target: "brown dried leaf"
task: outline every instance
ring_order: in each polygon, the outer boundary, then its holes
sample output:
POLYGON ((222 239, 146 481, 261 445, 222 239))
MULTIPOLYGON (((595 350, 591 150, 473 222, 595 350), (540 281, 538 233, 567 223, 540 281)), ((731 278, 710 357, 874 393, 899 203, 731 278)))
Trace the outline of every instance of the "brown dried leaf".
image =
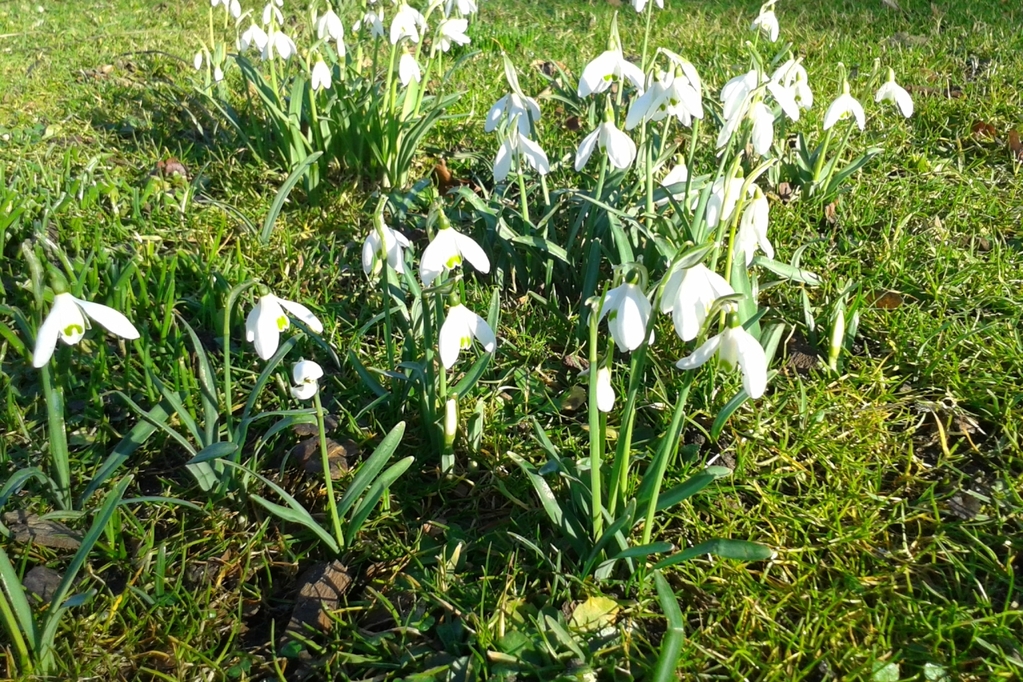
POLYGON ((1008 133, 1008 143, 1009 149, 1015 159, 1023 161, 1023 143, 1021 143, 1020 135, 1017 130, 1013 129, 1008 133))
POLYGON ((61 582, 63 577, 61 574, 54 570, 44 566, 37 566, 28 571, 22 582, 26 591, 45 603, 49 602, 55 593, 61 582))
POLYGON ((997 129, 993 125, 980 120, 976 120, 971 127, 971 131, 974 136, 980 137, 995 138, 997 135, 997 129))
MULTIPOLYGON (((335 480, 341 477, 349 468, 348 460, 356 458, 360 451, 358 445, 348 439, 339 442, 327 437, 326 444, 331 478, 335 480)), ((322 475, 322 461, 319 438, 318 434, 301 442, 292 449, 291 458, 307 475, 322 475)))
POLYGON ((345 565, 336 560, 328 564, 315 564, 305 571, 298 581, 299 589, 286 633, 302 633, 309 627, 323 631, 329 630, 333 622, 326 612, 338 609, 341 599, 351 587, 353 580, 345 565))
POLYGON ((837 201, 833 201, 825 206, 824 211, 824 216, 826 221, 829 226, 833 226, 838 223, 837 206, 837 201))
POLYGON ((565 126, 567 130, 575 132, 581 130, 581 124, 578 116, 570 116, 567 120, 566 118, 565 126))
POLYGON ((19 510, 4 514, 3 520, 12 533, 12 538, 17 542, 64 550, 76 550, 81 546, 82 535, 70 529, 65 525, 57 521, 41 519, 38 515, 19 510))
MULTIPOLYGON (((292 430, 295 435, 301 437, 305 437, 318 436, 318 426, 314 423, 302 423, 293 425, 292 430)), ((324 414, 324 427, 327 434, 332 433, 339 425, 337 418, 328 414, 324 414)))
POLYGON ((901 307, 904 302, 904 298, 900 293, 892 291, 886 291, 882 292, 873 292, 873 299, 870 304, 877 308, 887 310, 892 310, 901 307))

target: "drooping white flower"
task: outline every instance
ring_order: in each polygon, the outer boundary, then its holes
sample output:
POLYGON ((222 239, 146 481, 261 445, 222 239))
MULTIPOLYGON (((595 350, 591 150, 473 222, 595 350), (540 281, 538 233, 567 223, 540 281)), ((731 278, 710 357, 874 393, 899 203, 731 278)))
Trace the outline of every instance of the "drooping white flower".
POLYGON ((224 78, 224 74, 222 69, 219 65, 214 67, 213 76, 214 82, 220 83, 224 78))
POLYGON ((45 365, 53 355, 58 339, 67 345, 77 344, 83 337, 89 326, 89 319, 93 320, 113 334, 129 340, 139 339, 140 334, 126 316, 110 307, 76 298, 70 293, 55 294, 52 309, 37 330, 32 363, 36 369, 45 365))
POLYGON ((412 43, 418 43, 420 39, 420 31, 426 32, 427 24, 425 17, 417 10, 407 4, 403 3, 395 14, 390 27, 390 41, 393 46, 407 37, 412 43))
POLYGON ((314 361, 306 360, 301 360, 293 366, 292 376, 293 380, 293 385, 290 390, 293 397, 300 400, 307 400, 313 398, 318 390, 318 381, 323 375, 323 371, 320 365, 314 361))
POLYGON ((740 170, 735 177, 727 178, 719 178, 713 183, 705 211, 705 220, 708 227, 713 228, 717 226, 720 221, 726 221, 731 217, 739 198, 744 179, 740 170))
POLYGON ((875 97, 875 102, 890 101, 896 104, 903 116, 907 118, 911 117, 914 111, 914 103, 909 93, 900 85, 896 82, 894 72, 890 67, 889 69, 889 80, 884 83, 877 91, 875 97))
POLYGON ((240 18, 242 10, 239 0, 230 0, 229 6, 226 2, 227 10, 232 18, 236 20, 240 18))
POLYGON ((651 313, 651 304, 638 284, 627 282, 607 292, 603 302, 600 318, 608 317, 608 326, 615 343, 621 351, 632 351, 638 348, 647 337, 647 327, 651 313))
POLYGON ((458 12, 463 16, 467 16, 477 12, 478 8, 476 0, 445 0, 444 12, 445 16, 450 16, 453 10, 457 8, 458 12))
POLYGON ((541 114, 539 106, 535 99, 517 94, 513 92, 502 97, 492 106, 487 115, 484 128, 485 132, 493 132, 498 126, 502 118, 507 117, 509 121, 513 119, 517 120, 518 131, 524 136, 529 136, 531 132, 531 123, 539 121, 541 114))
POLYGON ((779 34, 779 26, 777 26, 777 16, 772 8, 765 11, 761 11, 760 15, 753 19, 753 24, 750 28, 754 30, 759 29, 762 34, 772 43, 777 42, 777 34, 779 34))
MULTIPOLYGON (((648 0, 631 0, 634 8, 637 13, 641 13, 645 8, 647 4, 648 0)), ((663 9, 663 0, 655 0, 655 3, 658 8, 663 9)))
MULTIPOLYGON (((808 76, 804 67, 797 60, 789 59, 777 68, 772 75, 770 81, 788 89, 799 108, 806 110, 812 107, 813 101, 813 95, 808 82, 808 76)), ((792 120, 797 119, 789 115, 792 120)))
POLYGON ((768 200, 759 187, 753 186, 753 198, 745 208, 741 217, 738 232, 736 238, 735 251, 737 257, 744 257, 747 267, 751 264, 755 252, 758 248, 770 258, 774 258, 774 249, 767 236, 767 232, 769 221, 769 204, 768 200))
POLYGON ((403 249, 409 247, 410 242, 402 233, 385 225, 380 228, 371 229, 362 246, 362 262, 364 273, 368 276, 374 275, 382 268, 381 252, 385 250, 387 264, 399 274, 404 274, 404 264, 403 249))
POLYGON ((282 31, 274 31, 270 34, 268 34, 266 43, 261 52, 261 57, 265 62, 275 58, 275 54, 282 59, 287 60, 292 56, 297 53, 297 48, 293 40, 282 31))
POLYGON ((468 19, 460 18, 462 19, 445 19, 438 26, 436 31, 435 44, 436 48, 444 52, 448 52, 453 44, 466 45, 470 43, 470 39, 466 34, 466 30, 468 26, 468 19))
POLYGON ((704 364, 716 354, 728 366, 733 368, 737 363, 743 375, 743 386, 750 398, 756 399, 762 396, 766 390, 767 376, 767 363, 765 351, 757 340, 738 324, 733 316, 735 326, 731 326, 723 332, 709 339, 689 356, 678 361, 675 365, 680 369, 687 370, 694 369, 704 364))
POLYGON ((752 106, 749 114, 752 124, 751 142, 756 154, 763 156, 769 151, 773 143, 774 135, 774 113, 761 101, 756 101, 752 106))
POLYGON ((660 182, 661 185, 665 187, 669 187, 673 185, 686 182, 689 176, 688 169, 684 164, 678 164, 668 172, 660 182))
POLYGON ((486 254, 476 241, 470 237, 459 232, 452 227, 438 229, 434 238, 423 252, 420 263, 420 277, 424 286, 429 287, 440 274, 459 266, 464 258, 479 271, 483 273, 489 272, 490 262, 486 254))
POLYGON ((753 90, 759 85, 759 76, 757 70, 752 70, 735 77, 726 82, 721 91, 721 99, 723 103, 723 109, 722 114, 724 119, 729 120, 741 116, 741 112, 748 106, 748 99, 753 90))
POLYGON ((768 91, 780 106, 782 110, 789 119, 793 121, 798 121, 800 117, 799 106, 795 94, 795 88, 786 86, 772 80, 768 80, 766 86, 768 91))
POLYGON ((673 78, 672 74, 660 70, 657 74, 652 74, 642 95, 633 100, 626 117, 625 130, 631 130, 644 121, 649 121, 654 119, 655 114, 665 112, 669 89, 673 78))
POLYGON ((246 340, 253 343, 258 356, 266 361, 278 350, 280 334, 290 328, 289 313, 319 335, 323 330, 322 324, 310 310, 301 304, 280 298, 272 294, 265 294, 246 317, 246 340))
POLYGON ((385 36, 383 7, 379 9, 367 11, 362 18, 357 21, 353 26, 353 32, 357 34, 364 25, 370 33, 371 38, 381 38, 385 36))
POLYGON ((241 34, 238 41, 238 48, 239 52, 246 52, 250 47, 254 47, 261 52, 266 48, 269 38, 266 32, 254 22, 246 31, 241 34))
POLYGON ((483 318, 462 305, 458 304, 448 309, 444 322, 441 327, 438 338, 439 355, 445 369, 450 369, 456 362, 461 350, 471 347, 473 338, 477 339, 488 353, 493 352, 496 347, 496 336, 488 323, 483 318))
POLYGON ((856 123, 860 130, 863 130, 865 126, 865 114, 862 106, 849 92, 849 87, 847 81, 844 85, 843 93, 833 101, 826 112, 823 127, 825 131, 834 126, 837 122, 851 116, 855 118, 856 123))
POLYGON ((422 76, 420 67, 414 56, 407 52, 403 52, 399 60, 399 79, 403 87, 407 87, 410 82, 414 79, 417 83, 421 82, 422 76))
POLYGON ((203 63, 203 55, 202 51, 198 51, 195 55, 193 61, 193 65, 196 71, 201 70, 203 63))
POLYGON ((644 75, 641 69, 625 59, 619 46, 614 49, 605 51, 586 65, 580 78, 577 91, 579 97, 585 97, 589 95, 603 92, 610 88, 613 79, 628 79, 641 93, 644 88, 644 75))
POLYGON ((262 16, 262 22, 264 26, 269 26, 274 20, 277 25, 282 25, 284 20, 282 12, 275 6, 273 2, 268 2, 264 9, 262 16))
POLYGON ((637 151, 636 145, 627 134, 617 129, 612 120, 605 120, 591 133, 584 138, 577 149, 575 164, 575 170, 580 172, 587 163, 594 150, 598 146, 605 151, 612 166, 618 169, 626 169, 632 164, 636 157, 637 151))
POLYGON ((317 18, 315 25, 316 25, 317 36, 319 40, 341 40, 344 36, 344 27, 342 21, 332 9, 329 8, 324 14, 317 18))
POLYGON ((332 75, 330 67, 322 60, 318 60, 311 70, 311 79, 310 83, 313 90, 318 91, 322 89, 330 89, 332 82, 332 75))
POLYGON ((714 303, 718 298, 735 293, 733 289, 724 278, 701 263, 686 269, 674 269, 667 277, 662 294, 660 306, 661 312, 671 315, 675 331, 682 340, 687 342, 697 338, 714 303))
POLYGON ((535 170, 541 175, 545 175, 550 172, 550 166, 548 158, 543 149, 537 143, 521 133, 519 127, 513 126, 500 146, 494 161, 493 170, 495 182, 503 182, 507 177, 511 169, 512 158, 517 158, 520 164, 524 162, 535 170))
POLYGON ((596 381, 596 397, 598 410, 602 412, 609 412, 613 409, 616 396, 611 381, 611 373, 609 368, 602 366, 597 370, 596 381))

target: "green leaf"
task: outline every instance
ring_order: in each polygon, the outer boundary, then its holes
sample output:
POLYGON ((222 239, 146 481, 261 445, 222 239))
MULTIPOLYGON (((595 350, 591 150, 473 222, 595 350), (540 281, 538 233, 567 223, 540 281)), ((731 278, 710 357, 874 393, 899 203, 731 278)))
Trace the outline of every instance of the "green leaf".
POLYGON ((811 286, 818 286, 822 283, 820 279, 816 274, 798 267, 768 258, 760 254, 754 255, 753 264, 758 265, 783 278, 790 281, 801 283, 811 286))
POLYGON ((171 413, 162 401, 150 409, 145 418, 139 421, 122 439, 114 448, 105 460, 84 491, 80 500, 80 506, 84 504, 127 459, 136 452, 157 429, 154 424, 165 424, 171 413))
POLYGON ((196 438, 205 445, 215 442, 217 435, 217 428, 219 419, 218 398, 215 383, 215 376, 204 348, 193 328, 179 315, 178 320, 185 328, 190 338, 193 348, 198 360, 198 376, 200 388, 200 395, 204 413, 204 439, 196 438))
POLYGON ((414 462, 414 457, 410 456, 396 462, 376 479, 365 496, 354 509, 351 519, 345 532, 346 545, 350 547, 357 533, 385 492, 410 466, 414 462))
POLYGON ((654 578, 660 604, 669 625, 662 640, 658 658, 650 682, 672 682, 677 679, 676 672, 684 638, 683 617, 674 593, 660 571, 654 571, 654 578))
MULTIPOLYGON (((694 475, 682 483, 661 494, 658 498, 656 511, 660 512, 669 509, 701 491, 714 481, 731 474, 731 470, 725 467, 714 466, 694 475)), ((646 500, 641 501, 644 505, 646 500)))
POLYGON ((654 569, 658 570, 681 563, 706 554, 710 554, 723 558, 745 561, 757 561, 769 559, 773 556, 773 551, 766 546, 747 541, 724 539, 715 539, 694 546, 670 556, 655 564, 654 569))
MULTIPOLYGON (((340 549, 335 539, 313 519, 309 512, 295 502, 295 506, 284 506, 270 501, 258 495, 251 495, 254 501, 282 520, 304 527, 312 531, 335 554, 339 553, 340 549)), ((294 502, 293 497, 289 503, 294 502)))
POLYGON ((292 171, 278 191, 264 222, 260 235, 261 244, 267 244, 277 219, 290 192, 308 171, 310 166, 317 161, 324 152, 316 151, 309 155, 296 167, 292 171))
POLYGON ((894 662, 875 661, 872 667, 872 674, 871 678, 872 682, 898 682, 900 678, 900 668, 898 664, 894 662))
MULTIPOLYGON (((35 622, 32 615, 32 611, 23 586, 5 551, 0 547, 0 582, 6 595, 7 602, 17 622, 8 622, 8 614, 4 613, 4 620, 9 636, 16 641, 21 640, 20 650, 28 650, 37 651, 38 635, 35 622), (23 638, 21 632, 27 637, 27 646, 23 638)), ((4 595, 0 595, 0 599, 4 599, 4 595)))
POLYGON ((238 451, 239 447, 236 443, 228 442, 219 442, 210 445, 204 448, 196 454, 193 458, 189 460, 188 464, 193 465, 223 458, 232 454, 238 451))
POLYGON ((348 512, 376 478, 379 473, 396 450, 402 439, 405 428, 405 421, 396 424, 376 448, 372 455, 363 462, 337 507, 337 512, 340 518, 344 518, 348 512))

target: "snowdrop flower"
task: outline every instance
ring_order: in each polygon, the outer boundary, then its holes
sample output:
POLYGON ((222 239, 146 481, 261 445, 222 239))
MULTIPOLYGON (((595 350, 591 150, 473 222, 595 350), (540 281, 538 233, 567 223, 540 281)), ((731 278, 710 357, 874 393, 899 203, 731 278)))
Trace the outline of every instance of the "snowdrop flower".
POLYGON ((440 274, 459 266, 464 258, 483 274, 489 272, 490 263, 486 254, 476 241, 449 226, 440 229, 422 254, 420 265, 420 277, 424 286, 429 287, 440 274))
POLYGON ((239 0, 211 0, 211 7, 215 8, 219 5, 223 5, 225 7, 225 11, 229 13, 234 19, 238 19, 241 14, 241 8, 239 0))
POLYGON ((461 19, 447 19, 442 21, 437 28, 435 43, 435 49, 439 49, 443 52, 448 52, 453 44, 464 45, 469 44, 470 38, 465 34, 468 24, 468 20, 463 18, 461 19))
POLYGON ((627 282, 607 292, 603 302, 600 318, 608 317, 608 325, 613 339, 621 351, 632 351, 638 348, 647 337, 647 328, 651 313, 651 305, 640 286, 634 283, 627 282))
POLYGON ((767 379, 767 363, 765 351, 757 340, 738 324, 737 317, 733 314, 730 321, 732 325, 723 332, 709 339, 691 354, 675 363, 679 369, 690 370, 701 366, 716 354, 728 366, 733 368, 737 363, 743 375, 743 386, 750 398, 757 399, 765 393, 767 379))
POLYGON ((753 22, 751 26, 753 30, 759 29, 772 43, 777 41, 779 34, 779 24, 775 12, 771 8, 774 2, 769 2, 762 7, 759 15, 753 22))
POLYGON ((909 118, 914 113, 914 104, 910 95, 905 89, 896 82, 894 71, 889 67, 889 80, 882 85, 877 91, 875 98, 875 102, 888 101, 895 103, 904 117, 909 118))
POLYGON ((580 172, 587 163, 597 145, 605 151, 612 166, 618 169, 626 169, 632 164, 636 157, 637 149, 635 144, 628 135, 616 128, 613 120, 605 120, 591 133, 584 138, 577 149, 575 164, 575 170, 580 172))
POLYGON ((769 213, 769 202, 759 187, 753 186, 753 198, 746 207, 741 217, 735 247, 736 257, 745 254, 745 264, 749 266, 758 247, 770 258, 774 258, 774 249, 767 236, 769 213))
POLYGON ((721 91, 721 99, 723 103, 723 119, 731 120, 741 116, 741 112, 745 110, 749 96, 759 84, 759 77, 756 70, 752 70, 732 78, 724 85, 721 91))
POLYGON ((275 6, 273 2, 268 2, 264 9, 262 17, 262 22, 264 26, 269 26, 274 19, 277 25, 283 24, 283 13, 275 6))
POLYGON ((585 97, 592 94, 598 94, 609 89, 613 79, 628 79, 641 93, 643 89, 644 75, 640 68, 625 60, 620 46, 611 50, 607 50, 590 62, 584 69, 579 82, 577 91, 579 97, 585 97))
POLYGON ((213 76, 214 82, 221 82, 224 78, 224 74, 222 69, 220 66, 216 66, 213 72, 213 76))
POLYGON ((715 228, 720 222, 729 220, 736 206, 744 179, 740 172, 732 178, 719 178, 713 183, 705 211, 705 220, 709 228, 715 228))
POLYGON ((319 40, 341 40, 344 35, 344 27, 342 22, 333 10, 328 8, 327 12, 318 18, 315 23, 317 32, 317 36, 319 40))
POLYGON ((642 95, 635 99, 630 106, 626 117, 625 130, 631 130, 642 122, 652 120, 655 114, 665 112, 668 93, 673 76, 666 72, 660 71, 656 74, 652 74, 642 95))
MULTIPOLYGON (((806 110, 811 108, 813 103, 813 95, 808 83, 808 76, 804 67, 794 59, 789 59, 776 69, 771 78, 772 82, 788 89, 799 108, 806 110)), ((793 120, 797 119, 789 115, 793 120)))
POLYGON ((314 91, 318 91, 325 88, 330 89, 332 81, 332 76, 330 67, 321 59, 313 67, 311 73, 311 86, 314 91))
MULTIPOLYGON (((648 0, 631 0, 634 8, 637 13, 641 13, 645 8, 647 4, 648 0)), ((655 0, 655 3, 658 8, 663 9, 663 0, 655 0)))
POLYGON ((854 117, 860 130, 863 130, 865 126, 865 114, 862 106, 849 92, 849 86, 847 80, 843 87, 843 93, 833 101, 826 112, 823 129, 827 130, 834 126, 837 122, 850 116, 854 117))
POLYGON ((403 87, 407 87, 412 80, 414 80, 419 83, 422 77, 420 66, 414 57, 407 52, 403 52, 399 61, 399 79, 403 87))
POLYGON ((491 108, 487 115, 484 128, 485 132, 492 132, 496 129, 502 118, 506 117, 510 120, 517 118, 517 125, 519 133, 524 136, 528 136, 531 131, 531 122, 535 123, 542 117, 538 104, 535 99, 512 92, 499 99, 491 108))
POLYGON ((753 148, 758 155, 763 156, 769 151, 773 143, 774 129, 774 113, 761 101, 757 101, 752 105, 749 115, 752 122, 752 129, 751 140, 753 148))
POLYGON ((280 333, 290 328, 289 313, 302 322, 317 334, 322 333, 323 329, 322 325, 312 312, 302 304, 280 298, 272 294, 265 294, 246 318, 246 340, 253 343, 258 356, 264 360, 268 359, 278 350, 280 333))
POLYGON ((439 352, 444 369, 450 369, 457 360, 461 350, 471 347, 473 338, 477 339, 481 344, 486 352, 491 353, 496 349, 496 337, 493 330, 484 319, 459 303, 448 310, 438 338, 439 352))
POLYGON ((517 126, 513 126, 499 148, 493 166, 493 173, 495 182, 503 182, 507 177, 511 169, 511 161, 513 156, 517 156, 520 166, 523 161, 541 175, 545 175, 550 172, 550 164, 546 154, 539 144, 522 134, 517 126))
POLYGON ((766 84, 766 88, 788 118, 793 121, 798 121, 800 117, 799 107, 795 95, 795 89, 784 86, 772 80, 768 80, 766 84))
POLYGON ((40 368, 48 363, 54 352, 58 338, 67 345, 74 345, 81 341, 85 332, 90 326, 88 320, 92 319, 113 334, 129 340, 139 339, 139 333, 125 315, 107 306, 82 300, 69 293, 60 293, 55 296, 51 310, 37 331, 32 363, 34 368, 40 368))
POLYGON ((404 264, 403 249, 410 246, 409 240, 401 233, 385 225, 382 225, 371 230, 364 241, 362 251, 362 262, 364 273, 368 276, 375 275, 382 267, 381 252, 386 252, 387 264, 399 274, 405 273, 404 264))
POLYGON ((313 361, 305 360, 301 360, 293 366, 292 376, 293 380, 293 385, 290 390, 293 397, 300 400, 307 400, 315 396, 318 390, 318 379, 322 378, 324 372, 319 364, 313 361))
POLYGON ((254 23, 240 36, 238 43, 238 48, 239 52, 244 52, 253 46, 261 52, 265 49, 269 39, 267 33, 259 26, 254 23))
POLYGON ((198 51, 195 55, 193 60, 193 64, 194 68, 198 71, 202 68, 203 60, 203 55, 202 51, 198 51))
POLYGON ((353 32, 358 33, 363 26, 366 26, 370 32, 371 38, 382 38, 385 34, 383 22, 384 22, 383 8, 376 10, 367 11, 364 16, 353 25, 353 32))
POLYGON ((274 54, 285 60, 297 53, 297 47, 291 38, 281 31, 274 31, 268 35, 266 43, 261 52, 261 57, 265 62, 274 59, 274 54))
POLYGON ((683 164, 679 164, 669 171, 667 175, 660 181, 660 184, 665 187, 670 187, 671 185, 683 183, 688 179, 688 168, 683 164))
POLYGON ((668 276, 663 289, 660 307, 662 313, 671 315, 676 333, 682 340, 687 342, 697 338, 714 303, 718 298, 735 293, 733 289, 724 278, 701 263, 687 269, 675 269, 668 276))
POLYGON ((420 30, 425 32, 427 25, 425 17, 417 10, 408 5, 403 3, 397 12, 390 26, 390 43, 395 45, 404 38, 408 38, 412 43, 418 43, 420 39, 420 30))
POLYGON ((478 8, 476 0, 446 0, 444 8, 444 12, 445 16, 450 16, 455 7, 462 16, 467 16, 477 12, 478 8))
POLYGON ((605 367, 601 367, 597 370, 596 381, 596 392, 597 406, 600 411, 605 413, 609 412, 613 409, 616 396, 611 381, 611 373, 609 368, 605 367))

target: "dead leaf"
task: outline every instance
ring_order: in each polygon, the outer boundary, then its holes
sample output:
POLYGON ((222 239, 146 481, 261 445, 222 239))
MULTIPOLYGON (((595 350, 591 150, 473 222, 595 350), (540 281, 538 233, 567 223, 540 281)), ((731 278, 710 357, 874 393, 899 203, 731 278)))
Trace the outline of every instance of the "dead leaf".
MULTIPOLYGON (((357 458, 360 451, 358 445, 347 439, 341 442, 328 437, 326 440, 328 460, 331 478, 335 480, 341 477, 349 468, 348 460, 357 458)), ((320 447, 319 434, 301 442, 291 450, 291 459, 309 475, 322 475, 322 457, 320 447)))
MULTIPOLYGON (((301 437, 305 437, 318 436, 318 427, 316 423, 302 423, 293 425, 292 430, 295 435, 301 437)), ((325 433, 332 433, 338 427, 339 421, 333 416, 325 413, 324 418, 324 425, 325 433)))
POLYGON ((793 187, 790 183, 784 181, 779 183, 776 189, 776 193, 779 200, 782 204, 787 204, 794 200, 797 188, 793 187))
POLYGON ((904 298, 900 293, 893 291, 886 291, 882 292, 874 292, 873 299, 870 304, 874 307, 885 310, 892 310, 901 307, 904 302, 904 298))
POLYGON ((63 576, 56 571, 44 566, 36 566, 27 572, 22 582, 24 587, 27 592, 35 596, 44 603, 48 603, 56 592, 62 580, 63 576))
POLYGON ((4 514, 3 520, 12 533, 12 538, 17 542, 64 550, 76 550, 81 546, 82 535, 70 529, 65 525, 54 520, 42 519, 38 515, 21 511, 15 511, 4 514))
POLYGON ((580 120, 578 116, 570 116, 567 120, 566 118, 565 126, 567 130, 575 132, 581 130, 581 125, 580 120))
POLYGON ((327 564, 320 563, 312 566, 303 573, 298 582, 299 588, 289 623, 286 629, 286 633, 302 633, 309 627, 324 631, 328 631, 333 623, 327 612, 339 608, 341 598, 351 587, 353 580, 345 565, 336 560, 327 564))
POLYGON ((155 174, 165 178, 176 176, 182 177, 188 179, 189 175, 187 169, 181 161, 171 156, 170 158, 157 162, 154 172, 155 174))
POLYGON ((838 223, 837 206, 837 201, 833 201, 826 205, 824 209, 824 216, 828 225, 833 226, 838 223))
POLYGON ((576 606, 573 610, 569 624, 574 629, 585 632, 598 631, 614 623, 615 618, 620 608, 616 602, 600 595, 590 597, 576 606))
POLYGON ((997 135, 997 129, 993 125, 980 120, 976 120, 971 127, 971 131, 974 136, 980 137, 995 138, 997 135))
POLYGON ((1009 149, 1015 159, 1023 161, 1023 143, 1021 143, 1020 135, 1017 130, 1013 129, 1008 134, 1008 143, 1009 149))
POLYGON ((585 372, 589 367, 589 362, 587 359, 575 354, 567 354, 563 356, 562 361, 563 365, 568 368, 580 372, 585 372))

